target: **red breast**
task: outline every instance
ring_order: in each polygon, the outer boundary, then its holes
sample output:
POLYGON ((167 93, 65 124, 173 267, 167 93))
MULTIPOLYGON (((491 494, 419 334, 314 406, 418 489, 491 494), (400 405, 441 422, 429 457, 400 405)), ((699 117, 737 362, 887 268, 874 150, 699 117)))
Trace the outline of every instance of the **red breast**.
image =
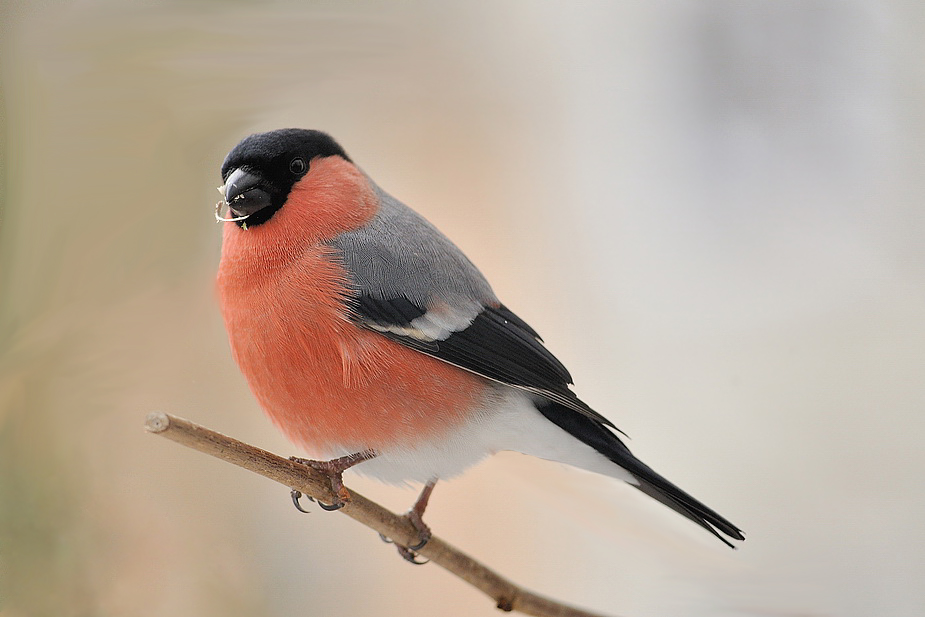
POLYGON ((439 437, 466 420, 481 401, 486 385, 484 379, 390 341, 378 333, 356 327, 348 318, 345 301, 349 276, 332 249, 322 243, 340 233, 362 226, 374 216, 379 202, 367 178, 352 164, 338 156, 312 160, 309 173, 294 185, 285 205, 266 223, 247 229, 225 222, 218 286, 220 302, 234 356, 257 399, 273 421, 293 441, 318 454, 368 448, 383 450, 439 437))

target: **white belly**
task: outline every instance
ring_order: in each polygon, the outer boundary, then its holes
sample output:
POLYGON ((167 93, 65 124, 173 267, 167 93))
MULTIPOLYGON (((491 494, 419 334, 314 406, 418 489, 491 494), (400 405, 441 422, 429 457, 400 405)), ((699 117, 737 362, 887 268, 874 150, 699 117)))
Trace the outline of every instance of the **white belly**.
POLYGON ((439 440, 423 441, 413 446, 380 452, 379 456, 352 468, 358 473, 391 484, 403 485, 450 478, 459 474, 488 456, 500 451, 514 451, 596 472, 636 484, 635 478, 604 456, 546 419, 536 408, 528 394, 505 386, 498 386, 483 408, 469 421, 439 440))

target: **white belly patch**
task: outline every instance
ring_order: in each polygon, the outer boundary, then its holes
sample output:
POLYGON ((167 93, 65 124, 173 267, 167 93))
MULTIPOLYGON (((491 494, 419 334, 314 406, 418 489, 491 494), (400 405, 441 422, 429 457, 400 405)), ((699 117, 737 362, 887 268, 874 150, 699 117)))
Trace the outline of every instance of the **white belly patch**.
POLYGON ((514 451, 596 472, 636 484, 634 477, 600 453, 546 419, 536 408, 529 394, 504 386, 498 386, 482 409, 463 425, 439 439, 422 442, 413 446, 380 452, 379 456, 352 468, 358 473, 391 484, 424 483, 434 479, 447 479, 459 474, 488 456, 501 451, 514 451))

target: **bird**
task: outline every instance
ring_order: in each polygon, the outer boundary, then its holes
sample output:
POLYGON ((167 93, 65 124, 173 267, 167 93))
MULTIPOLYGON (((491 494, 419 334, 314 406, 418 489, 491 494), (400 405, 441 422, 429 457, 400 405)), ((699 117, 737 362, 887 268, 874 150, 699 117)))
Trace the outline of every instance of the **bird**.
POLYGON ((221 167, 222 195, 214 214, 224 227, 217 279, 218 300, 234 358, 261 407, 283 434, 312 458, 293 458, 329 476, 335 501, 324 509, 338 509, 351 499, 341 476, 346 469, 396 485, 423 484, 422 492, 406 516, 420 536, 417 544, 397 547, 404 558, 412 562, 432 534, 422 517, 437 481, 451 478, 498 451, 515 451, 620 479, 695 523, 729 546, 746 538, 735 525, 651 469, 631 453, 612 422, 586 404, 572 390, 572 375, 544 344, 539 334, 498 299, 485 277, 459 249, 429 221, 379 187, 329 134, 315 130, 289 128, 248 135, 229 151, 221 167))

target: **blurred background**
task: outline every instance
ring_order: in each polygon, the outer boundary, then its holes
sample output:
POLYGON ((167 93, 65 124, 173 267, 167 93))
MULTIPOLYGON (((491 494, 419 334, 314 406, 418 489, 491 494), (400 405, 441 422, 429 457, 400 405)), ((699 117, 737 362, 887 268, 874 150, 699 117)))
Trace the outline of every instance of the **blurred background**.
MULTIPOLYGON (((631 435, 637 455, 743 528, 750 539, 735 552, 631 488, 544 461, 504 453, 437 489, 427 516, 436 533, 528 588, 570 603, 621 616, 917 616, 925 613, 925 383, 925 82, 922 4, 910 1, 704 2, 408 2, 218 3, 6 0, 0 7, 2 186, 0 264, 0 615, 114 615, 494 615, 492 602, 435 566, 410 567, 370 531, 335 513, 297 514, 284 487, 145 433, 142 420, 152 409, 174 413, 284 455, 297 454, 265 419, 233 364, 212 290, 221 236, 212 216, 222 158, 241 137, 285 125, 327 130, 383 187, 439 225, 484 271, 505 303, 533 325, 576 377, 578 394, 631 435)), ((348 477, 348 485, 398 511, 407 508, 417 493, 348 477)))

